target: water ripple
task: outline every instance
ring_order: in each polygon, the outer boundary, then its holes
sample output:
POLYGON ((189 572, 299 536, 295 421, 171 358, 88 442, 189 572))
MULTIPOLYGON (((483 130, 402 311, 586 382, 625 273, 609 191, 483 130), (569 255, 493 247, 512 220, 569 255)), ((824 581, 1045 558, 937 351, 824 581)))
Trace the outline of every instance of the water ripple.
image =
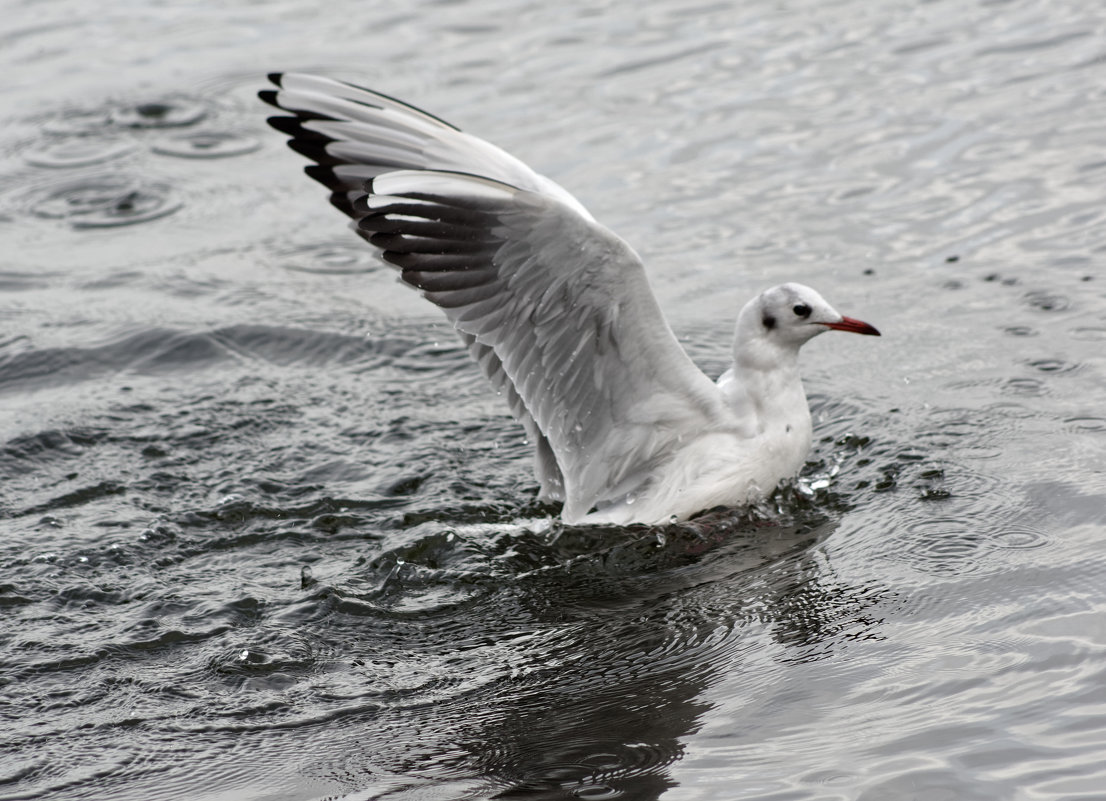
POLYGON ((353 274, 368 273, 384 269, 385 265, 371 250, 356 243, 346 245, 329 242, 322 242, 285 247, 277 251, 276 257, 280 266, 287 269, 309 273, 324 274, 353 274))
POLYGON ((0 357, 0 390, 8 391, 76 383, 105 374, 126 370, 141 374, 156 374, 193 370, 235 359, 249 359, 281 364, 352 364, 378 366, 397 361, 410 354, 410 344, 404 340, 387 337, 372 338, 289 328, 243 324, 216 330, 192 332, 168 329, 148 329, 117 334, 97 345, 19 350, 0 357))
POLYGON ((914 521, 909 525, 908 548, 902 557, 918 569, 940 575, 953 575, 970 573, 978 569, 989 545, 987 537, 965 527, 964 522, 957 518, 936 518, 938 519, 914 521))
POLYGON ((159 219, 177 211, 183 205, 172 196, 173 191, 169 184, 117 175, 106 175, 74 179, 51 187, 38 193, 38 197, 32 200, 29 211, 34 215, 45 218, 63 220, 75 228, 101 228, 125 226, 159 219))
POLYGON ((261 147, 261 141, 255 137, 232 132, 216 132, 212 131, 176 135, 154 142, 151 148, 154 153, 185 158, 210 159, 242 155, 253 152, 261 147))
POLYGON ((1076 433, 1093 432, 1099 432, 1106 431, 1106 418, 1086 416, 1088 417, 1075 417, 1064 420, 1065 425, 1071 430, 1076 433))
POLYGON ((135 143, 122 139, 100 138, 80 138, 49 143, 39 148, 24 151, 23 157, 26 162, 34 166, 60 169, 94 165, 99 164, 131 154, 136 148, 135 143))
POLYGON ((1024 295, 1024 301, 1029 307, 1039 311, 1052 312, 1062 312, 1068 310, 1071 306, 1071 300, 1065 295, 1046 290, 1034 290, 1024 295))
POLYGON ((204 119, 209 112, 205 103, 187 97, 167 97, 162 99, 141 102, 131 105, 122 105, 109 110, 107 117, 113 125, 131 128, 155 128, 182 127, 192 125, 204 119))
POLYGON ((1059 358, 1044 358, 1029 361, 1028 365, 1041 372, 1046 373, 1067 373, 1080 369, 1080 364, 1069 362, 1059 358))

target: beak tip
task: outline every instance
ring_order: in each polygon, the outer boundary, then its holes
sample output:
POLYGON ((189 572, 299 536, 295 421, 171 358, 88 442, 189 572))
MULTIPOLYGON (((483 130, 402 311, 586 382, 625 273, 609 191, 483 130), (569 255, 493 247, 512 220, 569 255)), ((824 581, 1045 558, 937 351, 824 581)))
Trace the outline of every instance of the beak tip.
POLYGON ((879 330, 867 323, 857 319, 848 317, 843 317, 839 322, 826 324, 830 329, 845 331, 864 335, 881 336, 879 330))

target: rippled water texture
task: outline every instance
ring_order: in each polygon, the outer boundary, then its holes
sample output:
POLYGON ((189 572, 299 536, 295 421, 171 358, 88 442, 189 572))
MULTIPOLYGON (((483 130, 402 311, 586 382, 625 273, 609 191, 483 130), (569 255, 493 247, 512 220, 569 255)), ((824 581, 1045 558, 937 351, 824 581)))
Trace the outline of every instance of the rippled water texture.
POLYGON ((1102 799, 1106 793, 1106 359, 1106 15, 1100 1, 685 3, 442 3, 88 4, 65 0, 4 8, 0 192, 0 799, 755 799, 827 801, 1102 799), (752 292, 787 279, 815 285, 841 310, 877 324, 883 339, 824 336, 803 351, 817 440, 805 478, 760 509, 723 512, 667 529, 562 529, 536 499, 526 442, 446 326, 364 248, 264 121, 264 72, 300 68, 354 80, 408 100, 506 147, 564 185, 644 255, 663 306, 695 359, 711 373, 723 368, 734 313, 752 292))

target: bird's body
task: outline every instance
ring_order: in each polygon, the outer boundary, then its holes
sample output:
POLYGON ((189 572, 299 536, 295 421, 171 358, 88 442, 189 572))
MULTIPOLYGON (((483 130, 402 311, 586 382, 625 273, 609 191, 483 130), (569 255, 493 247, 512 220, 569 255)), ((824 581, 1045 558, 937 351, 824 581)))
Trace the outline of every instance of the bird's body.
POLYGON ((401 271, 401 277, 444 311, 493 386, 501 393, 536 447, 535 471, 543 497, 564 502, 561 518, 570 523, 660 523, 720 505, 740 505, 762 498, 802 468, 811 443, 811 419, 798 368, 799 346, 829 328, 877 335, 873 327, 836 313, 813 289, 794 283, 770 288, 749 302, 737 317, 732 366, 715 384, 693 365, 669 328, 648 284, 640 259, 626 243, 602 226, 567 191, 503 151, 408 105, 366 89, 319 77, 287 74, 271 77, 279 89, 262 93, 262 99, 296 116, 270 118, 270 124, 291 136, 290 146, 314 160, 307 173, 330 188, 332 203, 353 219, 355 229, 401 271))

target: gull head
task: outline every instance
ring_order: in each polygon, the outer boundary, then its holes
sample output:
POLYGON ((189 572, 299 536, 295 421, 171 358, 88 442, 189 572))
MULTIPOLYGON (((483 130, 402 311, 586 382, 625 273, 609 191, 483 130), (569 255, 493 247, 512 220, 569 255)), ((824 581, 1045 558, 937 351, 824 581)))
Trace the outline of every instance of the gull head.
POLYGON ((738 322, 738 342, 753 343, 797 351, 800 346, 814 337, 829 330, 838 330, 879 337, 879 331, 868 323, 841 315, 813 289, 802 284, 786 283, 767 289, 747 304, 741 312, 738 322))

